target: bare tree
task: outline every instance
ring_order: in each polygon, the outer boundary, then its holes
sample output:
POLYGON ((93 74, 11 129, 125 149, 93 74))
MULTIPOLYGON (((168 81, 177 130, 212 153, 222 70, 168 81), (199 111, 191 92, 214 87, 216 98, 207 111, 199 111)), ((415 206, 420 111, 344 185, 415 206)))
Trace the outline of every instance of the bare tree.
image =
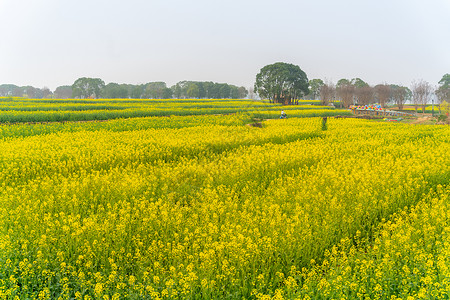
POLYGON ((355 89, 358 100, 358 104, 363 105, 369 105, 373 103, 374 96, 374 92, 372 87, 368 86, 363 86, 355 89))
POLYGON ((355 93, 355 86, 349 83, 343 83, 345 84, 337 85, 336 90, 337 95, 341 101, 341 105, 346 108, 353 104, 354 95, 355 93))
POLYGON ((250 99, 254 100, 255 98, 255 94, 254 89, 251 85, 251 87, 249 87, 248 91, 248 95, 249 99, 250 99))
POLYGON ((391 89, 389 85, 385 84, 379 84, 374 87, 375 94, 378 100, 378 101, 383 108, 386 107, 387 102, 388 103, 391 96, 391 89))
POLYGON ((319 90, 321 102, 322 105, 328 105, 335 97, 335 87, 333 83, 331 82, 326 82, 325 84, 321 86, 319 90))
POLYGON ((418 80, 420 81, 413 81, 412 85, 413 101, 416 113, 419 105, 422 107, 422 112, 425 113, 425 110, 430 98, 432 92, 432 88, 430 84, 427 82, 423 80, 418 80))
POLYGON ((392 96, 399 110, 402 110, 407 98, 407 88, 402 86, 393 86, 391 87, 392 91, 392 96))

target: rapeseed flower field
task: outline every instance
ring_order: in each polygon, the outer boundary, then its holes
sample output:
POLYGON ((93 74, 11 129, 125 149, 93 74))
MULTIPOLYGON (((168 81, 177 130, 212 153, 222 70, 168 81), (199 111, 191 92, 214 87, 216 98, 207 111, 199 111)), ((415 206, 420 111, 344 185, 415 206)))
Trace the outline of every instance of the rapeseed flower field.
POLYGON ((383 123, 357 119, 328 119, 327 129, 323 131, 322 118, 294 118, 264 121, 262 128, 244 126, 247 115, 229 115, 153 117, 122 119, 98 122, 0 125, 0 299, 369 299, 414 299, 447 298, 449 290, 449 223, 448 184, 450 173, 450 127, 418 125, 383 123))
POLYGON ((283 106, 278 104, 271 104, 264 101, 259 101, 244 99, 31 99, 8 97, 0 97, 0 123, 45 122, 104 120, 123 118, 130 118, 160 116, 182 116, 244 113, 250 116, 268 119, 279 118, 281 109, 287 111, 290 117, 306 117, 350 115, 350 111, 327 106, 321 106, 318 100, 300 100, 298 105, 283 106))

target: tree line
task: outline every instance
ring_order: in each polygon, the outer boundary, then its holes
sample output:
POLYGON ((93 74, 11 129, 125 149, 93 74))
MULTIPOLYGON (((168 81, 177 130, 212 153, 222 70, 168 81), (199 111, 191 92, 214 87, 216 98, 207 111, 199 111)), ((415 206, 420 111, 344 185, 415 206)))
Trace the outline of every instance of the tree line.
POLYGON ((77 98, 123 98, 146 99, 190 98, 199 98, 222 99, 228 98, 235 99, 247 97, 248 93, 247 88, 224 83, 218 83, 206 81, 181 81, 171 87, 167 87, 166 82, 151 82, 144 84, 135 85, 131 84, 105 83, 102 79, 82 77, 77 79, 72 85, 66 85, 57 87, 53 92, 46 88, 41 89, 30 86, 20 86, 9 84, 0 85, 0 96, 6 97, 8 96, 34 98, 38 99, 43 98, 54 98, 58 99, 77 98))
POLYGON ((328 105, 333 102, 342 107, 348 108, 352 105, 365 105, 378 104, 384 107, 393 104, 402 109, 407 101, 413 102, 416 112, 420 107, 424 113, 428 104, 435 99, 438 106, 445 101, 450 101, 450 74, 445 74, 438 83, 438 87, 434 87, 429 83, 423 80, 414 81, 410 87, 384 83, 372 86, 360 78, 346 79, 341 79, 335 84, 331 82, 325 82, 321 79, 314 79, 308 80, 307 75, 298 66, 286 63, 279 62, 270 65, 264 66, 256 76, 256 81, 254 86, 254 90, 261 98, 268 99, 270 102, 287 104, 297 104, 299 99, 303 98, 312 99, 320 99, 322 105, 328 105))
POLYGON ((29 86, 20 87, 12 84, 6 84, 0 85, 0 96, 13 96, 33 98, 109 98, 161 99, 174 98, 233 99, 250 97, 254 99, 255 95, 263 99, 267 99, 273 103, 279 103, 287 105, 298 104, 299 99, 320 99, 323 106, 334 102, 342 107, 348 108, 352 105, 369 105, 377 103, 384 107, 394 104, 401 110, 408 101, 414 105, 416 112, 420 107, 423 112, 428 104, 435 99, 438 106, 445 101, 450 103, 450 74, 445 74, 436 87, 423 80, 414 81, 409 87, 393 84, 384 83, 372 86, 360 78, 346 79, 340 79, 336 84, 320 79, 313 79, 309 80, 305 72, 296 65, 280 62, 263 67, 257 75, 254 86, 249 89, 224 83, 218 83, 207 81, 181 81, 169 88, 165 82, 151 82, 139 85, 111 83, 106 84, 99 78, 78 78, 72 85, 58 86, 53 93, 47 88, 40 89, 29 86))
POLYGON ((371 86, 360 78, 346 79, 341 79, 335 84, 318 79, 313 79, 309 81, 310 89, 310 94, 307 96, 314 99, 320 99, 323 105, 327 105, 331 102, 338 102, 341 107, 348 107, 352 105, 365 105, 378 104, 385 108, 388 105, 395 105, 401 110, 404 106, 406 102, 410 102, 414 107, 417 112, 420 108, 424 113, 427 106, 435 100, 435 104, 440 108, 441 103, 450 101, 450 74, 445 74, 439 82, 436 88, 428 82, 423 80, 419 80, 413 81, 410 87, 384 83, 373 86, 371 86))

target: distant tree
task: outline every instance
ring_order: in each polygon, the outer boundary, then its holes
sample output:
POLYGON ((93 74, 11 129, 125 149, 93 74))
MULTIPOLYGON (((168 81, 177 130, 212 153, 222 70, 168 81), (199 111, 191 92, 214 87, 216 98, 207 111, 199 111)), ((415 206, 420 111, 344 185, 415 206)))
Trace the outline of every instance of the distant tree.
POLYGON ((425 110, 430 98, 432 92, 432 88, 430 84, 427 82, 423 80, 418 80, 420 81, 413 81, 411 88, 413 95, 413 102, 415 107, 416 113, 419 105, 420 105, 422 109, 422 112, 425 113, 425 110))
POLYGON ((445 74, 439 82, 438 81, 439 85, 435 92, 438 102, 438 106, 440 114, 441 112, 441 104, 445 102, 449 103, 450 101, 450 74, 445 74))
POLYGON ((327 105, 334 99, 335 95, 335 86, 334 84, 330 82, 326 82, 321 86, 319 91, 320 95, 321 105, 327 105))
POLYGON ((128 89, 126 85, 120 85, 117 83, 109 83, 102 88, 101 96, 104 98, 112 99, 117 98, 128 98, 128 89))
POLYGON ((231 85, 230 88, 230 97, 231 99, 235 99, 239 98, 239 88, 236 86, 231 85))
POLYGON ((255 97, 254 87, 252 86, 250 87, 249 87, 248 91, 248 95, 249 99, 250 99, 254 100, 256 96, 255 97))
POLYGON ((337 82, 336 87, 336 93, 341 102, 341 106, 347 108, 353 104, 355 93, 355 87, 349 80, 345 79, 341 79, 337 82))
POLYGON ((446 73, 448 74, 443 75, 442 79, 438 82, 439 86, 442 87, 446 88, 450 88, 450 74, 446 73))
POLYGON ((229 85, 227 84, 219 84, 219 98, 223 99, 230 98, 231 89, 229 85))
POLYGON ((48 98, 52 98, 53 94, 49 88, 48 87, 44 87, 41 89, 43 98, 48 99, 48 98))
POLYGON ((374 95, 373 90, 369 85, 369 84, 359 78, 354 78, 350 80, 350 84, 354 86, 355 90, 354 93, 354 97, 356 101, 359 105, 368 105, 372 103, 374 98, 374 95))
POLYGON ((234 98, 240 98, 241 96, 245 97, 247 92, 245 88, 227 84, 225 83, 201 82, 197 81, 180 81, 175 85, 171 87, 171 92, 173 97, 178 98, 204 98, 211 99, 234 98))
POLYGON ((55 89, 54 93, 54 97, 57 99, 64 99, 71 98, 72 96, 72 86, 64 85, 65 86, 60 86, 55 89))
POLYGON ((386 107, 387 103, 388 103, 391 96, 391 90, 390 85, 386 84, 379 84, 374 87, 374 91, 377 99, 378 99, 378 101, 383 108, 386 107))
POLYGON ((19 89, 19 86, 11 84, 1 84, 0 87, 0 96, 2 97, 11 96, 13 95, 15 90, 19 89))
POLYGON ((94 97, 97 98, 100 96, 101 91, 105 85, 104 81, 99 78, 89 78, 83 77, 78 79, 77 79, 72 86, 73 97, 86 98, 94 97))
POLYGON ((392 97, 399 110, 402 110, 406 101, 408 98, 408 91, 409 89, 407 87, 395 85, 391 85, 390 88, 392 93, 392 97))
POLYGON ((247 89, 244 87, 242 86, 238 88, 238 97, 239 99, 243 99, 247 97, 248 93, 247 89))
POLYGON ((129 89, 129 93, 130 97, 134 99, 138 99, 142 98, 142 97, 144 93, 144 85, 131 85, 129 89))
POLYGON ((13 90, 12 92, 12 96, 17 97, 22 97, 26 96, 26 92, 25 87, 18 87, 18 88, 13 90))
POLYGON ((263 98, 269 99, 271 101, 277 103, 292 104, 294 100, 297 104, 299 98, 309 93, 308 84, 309 86, 307 75, 296 65, 279 62, 263 67, 256 76, 255 91, 263 98))
POLYGON ((38 98, 42 98, 40 94, 40 90, 39 92, 38 89, 32 86, 24 86, 26 87, 22 87, 23 93, 22 97, 23 96, 24 96, 28 98, 34 99, 38 98))
POLYGON ((338 81, 336 84, 336 88, 339 88, 340 86, 347 85, 352 85, 351 81, 347 79, 343 78, 339 80, 338 81))
POLYGON ((171 89, 170 92, 167 91, 168 89, 165 82, 150 82, 145 85, 144 94, 144 98, 155 99, 157 99, 170 98, 172 93, 171 89))
POLYGON ((186 92, 187 96, 190 98, 198 98, 199 96, 199 88, 197 84, 193 83, 191 83, 188 88, 186 92))
POLYGON ((312 79, 308 81, 310 82, 309 83, 310 94, 312 97, 312 99, 317 99, 320 95, 320 91, 321 87, 325 84, 323 80, 321 79, 312 79))
POLYGON ((368 86, 364 86, 358 87, 355 89, 356 96, 358 100, 358 104, 361 105, 369 105, 373 103, 374 97, 374 92, 373 88, 367 85, 368 86))
POLYGON ((370 85, 361 79, 359 78, 353 78, 350 82, 351 84, 355 86, 355 88, 369 87, 368 86, 370 85))

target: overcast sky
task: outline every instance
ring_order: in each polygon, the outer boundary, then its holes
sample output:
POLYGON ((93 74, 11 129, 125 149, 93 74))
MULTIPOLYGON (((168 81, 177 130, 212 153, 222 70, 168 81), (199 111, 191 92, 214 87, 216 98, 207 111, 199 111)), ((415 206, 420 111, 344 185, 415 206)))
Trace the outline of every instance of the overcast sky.
POLYGON ((359 77, 372 85, 385 82, 410 86, 412 80, 423 79, 434 85, 450 70, 450 0, 377 0, 311 0, 307 1, 269 0, 193 0, 189 1, 173 0, 0 0, 0 83, 9 83, 54 89, 61 85, 71 85, 78 77, 99 77, 107 83, 111 82, 136 84, 164 80, 169 86, 183 80, 224 82, 247 87, 252 86, 256 75, 263 66, 280 61, 298 65, 307 75, 309 79, 318 78, 336 81, 340 79, 359 77))

